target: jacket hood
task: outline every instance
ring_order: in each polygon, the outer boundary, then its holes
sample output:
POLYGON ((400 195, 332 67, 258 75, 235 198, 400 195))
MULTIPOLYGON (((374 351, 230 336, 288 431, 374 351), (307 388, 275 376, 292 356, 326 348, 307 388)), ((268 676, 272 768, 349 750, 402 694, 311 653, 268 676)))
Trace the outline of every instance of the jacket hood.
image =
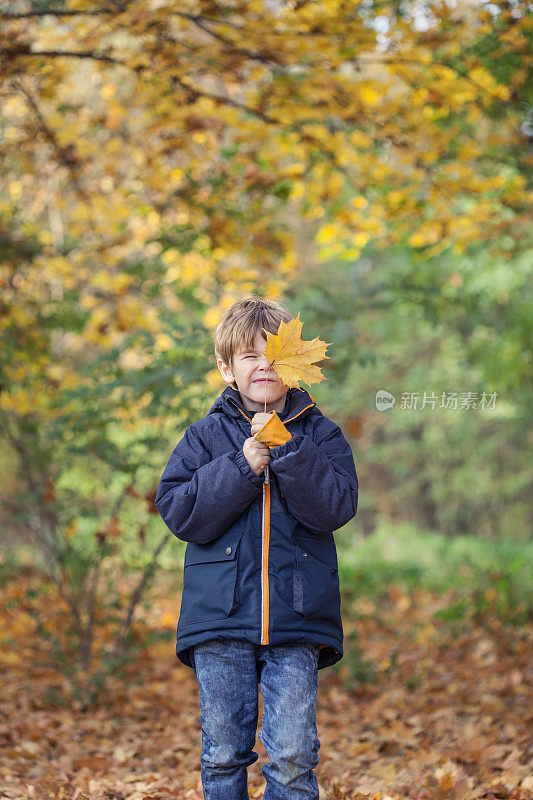
MULTIPOLYGON (((249 420, 255 412, 248 410, 244 405, 239 391, 235 389, 231 386, 227 386, 215 401, 209 410, 206 416, 217 413, 222 413, 235 418, 242 417, 243 413, 249 420)), ((309 411, 316 406, 316 401, 305 389, 289 388, 286 395, 285 406, 283 412, 278 413, 279 418, 283 421, 298 415, 298 416, 304 411, 309 411)))

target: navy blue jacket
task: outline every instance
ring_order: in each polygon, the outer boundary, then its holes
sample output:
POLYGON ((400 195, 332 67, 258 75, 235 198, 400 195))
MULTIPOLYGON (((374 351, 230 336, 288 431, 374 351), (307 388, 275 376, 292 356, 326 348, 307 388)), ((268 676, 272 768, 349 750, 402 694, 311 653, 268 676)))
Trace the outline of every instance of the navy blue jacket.
POLYGON ((259 644, 315 642, 321 645, 318 669, 334 664, 343 657, 343 642, 337 556, 333 533, 357 514, 358 482, 352 451, 339 426, 323 415, 307 390, 291 388, 287 391, 284 411, 279 416, 293 437, 287 443, 271 449, 269 469, 259 476, 252 471, 242 451, 244 440, 250 437, 253 412, 246 409, 238 391, 229 385, 214 402, 206 416, 190 425, 175 448, 162 475, 154 504, 173 535, 188 542, 184 560, 183 590, 177 632, 176 655, 183 664, 192 667, 188 648, 210 639, 237 639, 259 644))

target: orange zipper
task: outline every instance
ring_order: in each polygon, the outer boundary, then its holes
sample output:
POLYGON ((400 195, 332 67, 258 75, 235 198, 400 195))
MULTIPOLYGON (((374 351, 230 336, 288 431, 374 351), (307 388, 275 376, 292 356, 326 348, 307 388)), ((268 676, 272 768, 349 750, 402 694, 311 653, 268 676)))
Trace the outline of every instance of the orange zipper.
POLYGON ((262 569, 261 576, 262 598, 261 621, 261 644, 265 645, 269 644, 268 632, 269 622, 269 581, 268 577, 269 555, 270 529, 270 491, 269 466, 267 465, 265 469, 265 480, 263 484, 263 502, 262 525, 262 569))
MULTIPOLYGON (((262 489, 263 493, 262 518, 262 557, 261 580, 261 644, 265 645, 269 645, 269 637, 268 633, 269 623, 269 579, 268 575, 269 561, 270 527, 270 488, 269 465, 267 465, 264 472, 265 478, 262 489)), ((284 421, 284 424, 295 419, 309 408, 317 404, 315 402, 304 408, 293 417, 284 421)), ((251 425, 251 420, 235 402, 234 404, 251 425)), ((233 402, 232 398, 228 398, 233 402)))

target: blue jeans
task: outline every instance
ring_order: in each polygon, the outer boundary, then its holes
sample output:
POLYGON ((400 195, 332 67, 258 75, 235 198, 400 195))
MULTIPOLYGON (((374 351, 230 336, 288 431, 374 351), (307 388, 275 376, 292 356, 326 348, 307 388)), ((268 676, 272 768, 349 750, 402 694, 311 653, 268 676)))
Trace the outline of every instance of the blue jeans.
POLYGON ((263 718, 259 738, 267 751, 270 762, 264 765, 261 771, 267 783, 263 800, 318 800, 319 794, 317 778, 314 769, 319 761, 315 706, 318 688, 318 664, 319 645, 311 643, 293 643, 285 645, 256 645, 249 642, 233 640, 212 640, 193 647, 191 660, 199 688, 202 734, 201 777, 205 800, 249 800, 247 785, 247 767, 257 760, 258 754, 253 751, 258 719, 258 682, 263 696, 263 718))

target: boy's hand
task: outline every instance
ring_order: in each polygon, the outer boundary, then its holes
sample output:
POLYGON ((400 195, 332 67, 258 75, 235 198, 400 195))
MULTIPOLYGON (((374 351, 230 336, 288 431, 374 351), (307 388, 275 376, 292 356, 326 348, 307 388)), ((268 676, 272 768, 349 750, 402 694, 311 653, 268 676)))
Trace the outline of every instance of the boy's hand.
POLYGON ((253 472, 257 475, 261 475, 265 468, 269 463, 271 459, 270 454, 269 447, 265 444, 256 440, 252 437, 246 439, 243 445, 243 452, 248 463, 253 472))
POLYGON ((253 437, 272 416, 270 413, 263 412, 259 412, 254 414, 251 424, 251 433, 253 437))

